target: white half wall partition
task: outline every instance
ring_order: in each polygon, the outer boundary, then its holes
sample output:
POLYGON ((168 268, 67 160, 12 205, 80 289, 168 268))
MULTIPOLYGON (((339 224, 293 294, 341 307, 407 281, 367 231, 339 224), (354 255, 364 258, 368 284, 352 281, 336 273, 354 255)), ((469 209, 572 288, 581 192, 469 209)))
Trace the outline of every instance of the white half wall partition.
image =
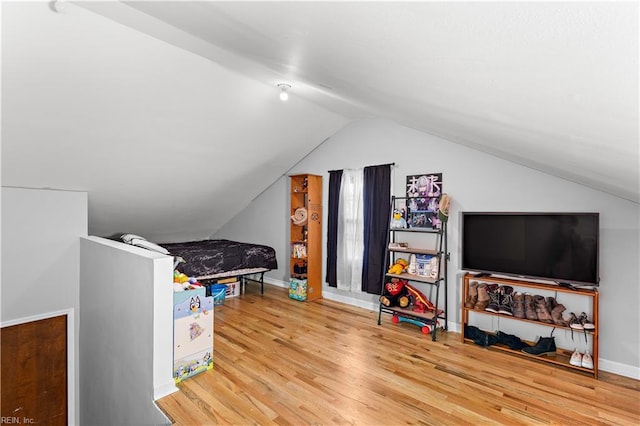
POLYGON ((153 401, 177 390, 173 378, 173 257, 99 237, 86 237, 81 240, 80 337, 81 342, 80 359, 82 405, 80 415, 82 424, 103 425, 128 424, 171 424, 153 401))

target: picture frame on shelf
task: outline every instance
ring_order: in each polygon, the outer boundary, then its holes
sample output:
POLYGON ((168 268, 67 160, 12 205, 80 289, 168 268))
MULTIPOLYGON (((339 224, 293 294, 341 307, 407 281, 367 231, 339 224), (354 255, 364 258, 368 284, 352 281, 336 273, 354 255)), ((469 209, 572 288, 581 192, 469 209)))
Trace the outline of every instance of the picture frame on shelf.
POLYGON ((406 194, 407 198, 406 207, 406 220, 409 228, 423 228, 440 229, 442 225, 440 218, 438 216, 438 205, 443 192, 443 180, 442 173, 432 173, 428 174, 412 175, 407 176, 406 183, 406 194))

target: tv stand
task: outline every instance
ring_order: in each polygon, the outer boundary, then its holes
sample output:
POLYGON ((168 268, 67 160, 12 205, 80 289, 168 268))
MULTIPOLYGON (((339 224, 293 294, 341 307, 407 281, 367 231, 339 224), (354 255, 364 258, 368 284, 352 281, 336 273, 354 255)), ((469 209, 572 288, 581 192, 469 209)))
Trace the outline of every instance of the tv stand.
MULTIPOLYGON (((473 324, 484 325, 486 333, 492 334, 496 323, 498 328, 509 333, 516 329, 526 337, 552 335, 557 328, 556 335, 576 332, 575 343, 564 341, 564 345, 559 344, 555 355, 537 356, 526 354, 518 350, 514 350, 502 344, 491 345, 490 348, 537 361, 551 364, 578 371, 598 377, 599 337, 598 325, 599 321, 598 309, 599 303, 599 292, 595 289, 589 289, 577 288, 568 283, 559 283, 555 284, 495 277, 488 277, 478 278, 477 274, 467 273, 462 278, 463 287, 462 302, 462 343, 474 343, 471 339, 465 337, 465 328, 473 324), (512 287, 514 291, 536 295, 559 297, 558 303, 565 303, 568 297, 570 302, 590 306, 586 309, 595 327, 593 330, 574 330, 569 325, 564 326, 482 310, 466 307, 465 303, 469 295, 469 287, 472 282, 489 285, 508 286, 512 287), (572 349, 589 350, 593 359, 593 369, 570 364, 572 349), (486 317, 491 317, 496 320, 495 325, 492 320, 490 329, 486 317)), ((568 304, 564 317, 573 309, 568 304)), ((521 339, 526 343, 532 346, 535 342, 521 339)))
POLYGON ((478 278, 489 277, 492 275, 488 273, 478 273, 474 275, 474 278, 478 278))

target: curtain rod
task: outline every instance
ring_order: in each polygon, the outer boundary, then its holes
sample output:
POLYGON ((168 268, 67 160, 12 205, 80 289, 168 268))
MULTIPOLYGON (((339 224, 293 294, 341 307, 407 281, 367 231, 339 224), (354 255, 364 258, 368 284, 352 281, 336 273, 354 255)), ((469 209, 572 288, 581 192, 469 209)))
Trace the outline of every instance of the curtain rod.
MULTIPOLYGON (((367 167, 372 167, 389 166, 395 166, 395 162, 393 163, 382 164, 371 166, 364 166, 367 167)), ((335 170, 330 170, 328 171, 329 173, 343 170, 345 169, 339 169, 335 170)))

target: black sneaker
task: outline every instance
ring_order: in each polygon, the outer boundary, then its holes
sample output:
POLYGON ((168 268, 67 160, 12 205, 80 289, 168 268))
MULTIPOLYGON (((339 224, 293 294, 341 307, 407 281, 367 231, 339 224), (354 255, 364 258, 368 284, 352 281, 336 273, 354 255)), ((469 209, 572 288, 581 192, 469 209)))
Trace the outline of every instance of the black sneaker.
POLYGON ((494 284, 487 287, 488 292, 489 300, 488 306, 484 310, 495 313, 498 313, 500 309, 500 305, 501 295, 502 288, 494 284))
POLYGON ((501 294, 499 308, 498 313, 513 316, 512 304, 513 302, 513 287, 507 286, 503 286, 501 289, 501 294))

